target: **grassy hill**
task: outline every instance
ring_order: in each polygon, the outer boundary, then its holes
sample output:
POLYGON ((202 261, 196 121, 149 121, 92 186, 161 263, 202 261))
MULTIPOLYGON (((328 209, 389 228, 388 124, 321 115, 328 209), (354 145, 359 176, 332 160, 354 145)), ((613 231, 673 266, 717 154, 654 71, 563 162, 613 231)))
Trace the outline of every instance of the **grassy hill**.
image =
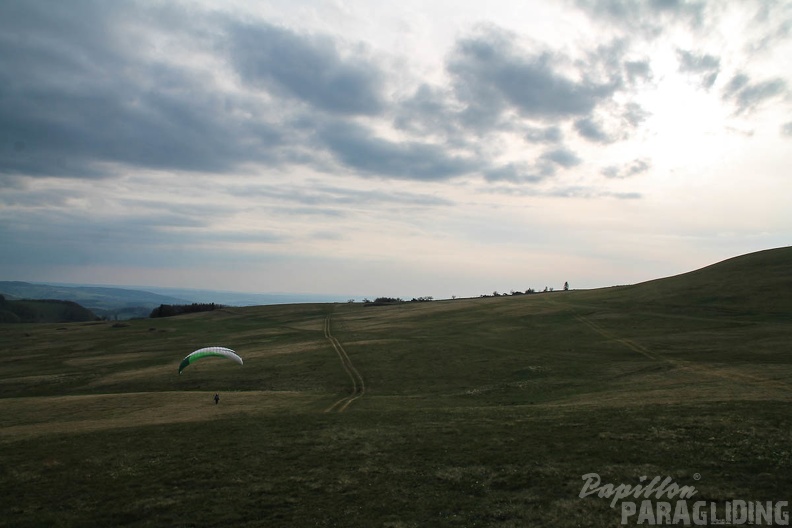
MULTIPOLYGON (((778 318, 788 317, 792 310, 792 246, 758 252, 733 258, 692 272, 609 291, 603 300, 609 302, 638 308, 642 305, 655 306, 667 310, 678 309, 688 313, 736 315, 778 318)), ((588 294, 595 298, 602 294, 602 290, 593 290, 588 294)))
POLYGON ((93 321, 97 318, 91 311, 71 301, 51 300, 7 300, 0 294, 0 323, 49 323, 93 321))
POLYGON ((579 498, 585 473, 598 473, 604 483, 637 485, 641 476, 666 476, 697 489, 697 501, 785 501, 792 486, 792 450, 790 446, 792 387, 792 320, 789 300, 792 253, 785 248, 738 257, 691 273, 631 286, 544 294, 365 307, 361 304, 308 304, 234 308, 157 320, 59 325, 3 325, 0 329, 0 439, 5 454, 0 466, 0 525, 15 526, 461 526, 617 526, 622 509, 595 495, 579 498), (221 359, 205 359, 177 374, 179 361, 193 349, 211 345, 232 347, 246 360, 243 366, 221 359))

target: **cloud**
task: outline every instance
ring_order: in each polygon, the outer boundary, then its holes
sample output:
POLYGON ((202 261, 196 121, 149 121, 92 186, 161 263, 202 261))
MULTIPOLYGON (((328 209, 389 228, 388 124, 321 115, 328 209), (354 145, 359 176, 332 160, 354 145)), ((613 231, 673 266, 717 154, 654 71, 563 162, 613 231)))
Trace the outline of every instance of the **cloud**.
POLYGON ((792 121, 786 123, 781 126, 781 134, 789 137, 792 137, 792 121))
POLYGON ((483 172, 485 179, 490 182, 529 183, 534 184, 545 180, 555 175, 559 168, 567 169, 579 165, 582 161, 575 153, 563 146, 543 152, 533 163, 510 163, 484 170, 483 172))
POLYGON ((627 103, 622 114, 622 119, 630 126, 634 128, 637 127, 647 119, 651 114, 638 104, 636 103, 627 103))
POLYGON ((764 102, 770 99, 788 94, 786 82, 780 78, 775 78, 753 83, 747 75, 743 73, 739 73, 734 75, 724 89, 722 97, 726 101, 733 101, 736 105, 738 114, 752 111, 764 102))
MULTIPOLYGON (((0 5, 0 41, 5 52, 0 58, 0 171, 4 180, 14 175, 98 178, 122 174, 131 168, 223 174, 259 167, 307 166, 322 173, 345 169, 357 175, 439 182, 488 170, 488 176, 530 182, 581 162, 572 152, 559 148, 536 159, 512 159, 512 164, 492 161, 501 153, 489 139, 503 133, 537 145, 561 145, 566 126, 572 122, 580 135, 595 142, 612 142, 593 112, 602 118, 615 93, 624 88, 623 77, 642 78, 651 74, 648 62, 624 62, 625 40, 598 47, 577 63, 561 52, 521 47, 515 34, 490 26, 458 40, 446 61, 448 84, 418 84, 404 99, 385 94, 396 73, 387 70, 366 46, 327 34, 298 32, 263 21, 244 23, 227 14, 167 4, 104 3, 78 0, 68 8, 45 8, 36 2, 0 5)), ((636 127, 642 118, 637 106, 626 109, 623 118, 636 127)))
POLYGON ((789 15, 789 5, 785 2, 776 2, 766 1, 759 2, 755 13, 750 22, 757 30, 753 39, 748 41, 745 47, 747 53, 754 56, 770 50, 776 45, 792 36, 792 20, 789 15))
POLYGON ((324 207, 328 214, 334 214, 329 211, 339 212, 344 208, 366 204, 380 208, 386 208, 391 206, 400 207, 407 205, 413 205, 423 207, 448 206, 457 205, 454 201, 447 198, 428 194, 400 191, 387 191, 371 189, 356 189, 324 184, 316 184, 309 187, 283 184, 274 185, 270 184, 263 185, 258 183, 252 184, 248 183, 244 185, 228 187, 227 191, 233 196, 237 197, 252 198, 256 200, 263 198, 270 199, 276 203, 298 203, 302 207, 290 207, 289 211, 298 211, 304 209, 315 209, 320 206, 324 207))
POLYGON ((340 162, 364 175, 431 181, 443 181, 477 171, 482 163, 473 157, 451 156, 443 146, 415 141, 392 141, 378 137, 370 130, 362 126, 349 122, 337 122, 331 125, 324 126, 317 134, 319 140, 333 155, 340 162))
POLYGON ((577 132, 583 137, 591 141, 599 143, 610 143, 614 141, 603 129, 601 125, 591 117, 586 117, 575 121, 574 126, 577 132))
POLYGON ((455 108, 453 95, 446 90, 422 82, 412 95, 394 105, 395 116, 393 121, 395 128, 412 134, 425 136, 440 135, 451 141, 460 142, 465 132, 459 125, 458 118, 459 109, 455 108))
POLYGON ((524 138, 529 142, 534 143, 557 143, 561 141, 563 137, 561 129, 557 126, 551 126, 542 128, 538 127, 530 127, 526 127, 524 138))
POLYGON ((714 70, 717 71, 720 67, 720 58, 707 54, 697 55, 685 50, 677 49, 677 54, 680 64, 679 70, 685 72, 706 73, 714 70))
MULTIPOLYGON (((0 173, 12 174, 96 177, 112 174, 112 164, 206 172, 222 172, 247 161, 275 162, 283 145, 283 130, 275 123, 249 116, 266 114, 260 102, 244 95, 220 89, 210 63, 202 64, 152 51, 157 33, 167 34, 183 54, 193 47, 212 46, 198 30, 166 9, 130 10, 130 3, 77 2, 68 6, 27 3, 4 3, 0 11, 0 40, 4 52, 0 61, 0 138, 0 173), (144 35, 136 35, 132 29, 145 19, 144 35)), ((190 23, 202 17, 194 15, 190 23)))
POLYGON ((664 23, 673 22, 678 22, 692 28, 697 28, 702 25, 706 3, 701 1, 679 0, 647 0, 643 1, 629 0, 577 0, 576 5, 594 18, 599 18, 622 27, 629 32, 639 32, 647 38, 654 38, 660 35, 665 28, 664 23))
POLYGON ((621 200, 633 200, 642 198, 642 194, 635 192, 611 192, 585 186, 570 186, 554 189, 546 193, 546 195, 561 198, 584 198, 588 199, 605 198, 613 198, 621 200))
POLYGON ((708 90, 715 82, 720 72, 720 59, 712 55, 704 54, 698 55, 686 50, 677 49, 677 57, 679 61, 679 72, 695 74, 700 76, 701 86, 708 90))
POLYGON ((548 164, 531 165, 523 163, 510 163, 502 166, 486 170, 483 173, 486 181, 491 182, 528 183, 537 183, 556 173, 554 168, 548 164))
POLYGON ((650 161, 646 159, 636 159, 626 165, 621 167, 617 166, 609 166, 604 168, 601 172, 605 177, 612 179, 626 179, 643 173, 649 170, 651 167, 650 161))
POLYGON ((604 191, 595 187, 576 185, 578 186, 561 186, 548 189, 539 189, 531 187, 499 186, 493 186, 486 191, 493 194, 526 197, 577 198, 591 199, 610 198, 621 200, 632 200, 641 199, 643 195, 637 192, 618 192, 604 191))
POLYGON ((580 164, 581 160, 575 153, 568 149, 562 147, 545 152, 539 157, 540 161, 550 161, 562 167, 567 168, 573 167, 580 164))
POLYGON ((529 53, 516 47, 511 34, 491 28, 479 34, 459 40, 446 67, 452 76, 457 98, 468 107, 463 113, 463 119, 472 126, 492 126, 503 111, 513 109, 523 117, 540 120, 548 120, 589 114, 600 102, 607 100, 619 86, 618 80, 601 83, 590 78, 585 71, 580 72, 582 78, 578 80, 563 75, 555 70, 554 64, 566 62, 563 57, 548 51, 537 53, 529 53))
POLYGON ((358 48, 343 51, 339 49, 339 41, 328 36, 307 36, 258 21, 256 25, 231 25, 228 29, 230 44, 230 60, 245 83, 271 91, 279 95, 292 97, 305 102, 314 108, 333 113, 356 115, 371 115, 379 113, 385 104, 381 95, 383 76, 376 64, 358 48))
POLYGON ((633 84, 640 80, 652 80, 652 71, 650 62, 648 60, 640 61, 628 61, 630 60, 624 62, 624 68, 626 76, 630 83, 633 84))

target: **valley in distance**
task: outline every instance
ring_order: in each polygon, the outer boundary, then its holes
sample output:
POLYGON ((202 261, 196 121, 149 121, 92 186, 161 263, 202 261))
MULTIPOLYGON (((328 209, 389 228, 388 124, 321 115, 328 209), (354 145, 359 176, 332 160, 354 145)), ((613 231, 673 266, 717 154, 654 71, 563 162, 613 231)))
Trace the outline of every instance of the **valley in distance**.
POLYGON ((55 283, 34 283, 18 281, 0 281, 0 294, 7 300, 54 300, 74 302, 89 310, 98 318, 110 320, 123 320, 149 317, 153 309, 161 305, 181 305, 195 303, 213 303, 234 306, 246 306, 316 302, 337 302, 350 298, 344 295, 277 293, 252 293, 176 288, 103 286, 83 284, 55 283))
POLYGON ((239 306, 166 318, 64 323, 0 323, 0 526, 403 527, 571 527, 733 525, 788 525, 792 469, 792 248, 784 247, 740 256, 693 272, 634 285, 588 290, 369 306, 362 303, 328 302, 239 306), (245 361, 241 365, 223 358, 205 357, 178 373, 180 363, 191 351, 208 346, 230 347, 245 361))

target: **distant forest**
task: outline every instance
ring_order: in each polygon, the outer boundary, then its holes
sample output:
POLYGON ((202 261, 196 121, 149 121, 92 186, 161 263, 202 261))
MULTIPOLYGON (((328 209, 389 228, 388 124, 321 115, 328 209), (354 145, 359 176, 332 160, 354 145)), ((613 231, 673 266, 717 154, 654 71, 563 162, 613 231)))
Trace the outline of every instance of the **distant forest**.
POLYGON ((150 315, 150 318, 157 318, 168 317, 191 313, 213 311, 217 309, 224 308, 224 305, 213 303, 193 303, 188 305, 171 305, 163 304, 158 307, 153 309, 150 315))

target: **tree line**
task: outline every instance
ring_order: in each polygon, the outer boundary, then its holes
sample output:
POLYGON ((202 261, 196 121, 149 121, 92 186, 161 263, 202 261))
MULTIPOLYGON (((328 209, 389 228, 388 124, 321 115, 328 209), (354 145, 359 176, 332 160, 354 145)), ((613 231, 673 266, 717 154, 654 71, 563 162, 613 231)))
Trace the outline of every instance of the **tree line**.
MULTIPOLYGON (((529 288, 523 292, 524 291, 519 291, 511 290, 510 293, 499 293, 496 289, 491 295, 483 294, 479 297, 494 297, 514 295, 528 295, 538 293, 546 293, 555 291, 553 287, 545 287, 543 291, 539 292, 533 289, 534 288, 529 288)), ((564 292, 569 290, 569 283, 565 281, 563 288, 564 292)))
POLYGON ((224 307, 224 305, 213 303, 193 303, 188 305, 172 305, 162 304, 158 307, 153 309, 149 317, 154 318, 168 317, 191 313, 213 311, 224 307))
MULTIPOLYGON (((491 294, 483 294, 479 297, 496 297, 513 295, 527 295, 541 293, 553 292, 555 288, 546 286, 543 291, 538 291, 530 287, 524 291, 516 290, 511 290, 510 293, 500 293, 496 290, 491 294)), ((367 298, 362 300, 365 306, 377 306, 397 304, 407 302, 400 298, 384 297, 378 297, 372 301, 367 298)), ((432 296, 427 296, 423 297, 413 298, 408 302, 428 302, 434 300, 432 296)), ((569 291, 569 283, 565 282, 563 286, 564 291, 569 291)), ((355 299, 349 299, 347 303, 354 303, 355 299)), ((452 299, 458 298, 454 295, 452 299)))

